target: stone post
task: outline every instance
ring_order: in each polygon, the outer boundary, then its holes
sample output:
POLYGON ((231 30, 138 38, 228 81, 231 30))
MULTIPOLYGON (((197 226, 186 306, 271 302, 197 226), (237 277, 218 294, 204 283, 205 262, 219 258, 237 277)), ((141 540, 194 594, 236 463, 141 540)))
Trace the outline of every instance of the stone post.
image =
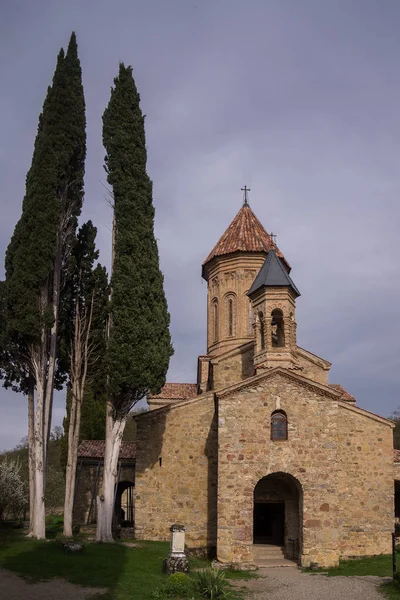
POLYGON ((185 533, 186 529, 184 525, 174 524, 170 528, 171 536, 170 553, 163 563, 163 571, 168 574, 179 572, 187 573, 189 570, 189 562, 185 553, 185 533))

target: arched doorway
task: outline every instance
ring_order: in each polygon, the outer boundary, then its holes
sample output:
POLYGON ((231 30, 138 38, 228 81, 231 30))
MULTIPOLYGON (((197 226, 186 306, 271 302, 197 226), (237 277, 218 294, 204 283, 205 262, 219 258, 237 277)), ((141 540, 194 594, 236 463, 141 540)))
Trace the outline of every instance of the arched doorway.
POLYGON ((115 504, 114 513, 117 525, 124 527, 134 527, 134 505, 133 500, 134 484, 130 481, 122 481, 118 483, 116 490, 115 504))
POLYGON ((301 486, 297 479, 286 473, 274 473, 259 480, 254 490, 253 533, 253 543, 281 547, 286 558, 293 560, 298 559, 302 543, 302 491, 301 486))
POLYGON ((395 480, 394 484, 395 506, 395 521, 400 524, 400 482, 399 480, 395 480))

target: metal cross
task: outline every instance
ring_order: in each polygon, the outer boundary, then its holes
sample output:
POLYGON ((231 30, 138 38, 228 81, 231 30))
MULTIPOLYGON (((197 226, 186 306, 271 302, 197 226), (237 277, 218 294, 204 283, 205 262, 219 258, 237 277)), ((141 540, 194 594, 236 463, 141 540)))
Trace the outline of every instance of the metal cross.
POLYGON ((271 241, 271 245, 274 249, 276 246, 276 239, 277 235, 271 232, 270 235, 271 241))
POLYGON ((244 188, 240 188, 242 189, 240 190, 244 192, 244 201, 243 205, 245 206, 249 206, 248 201, 247 192, 251 191, 245 184, 244 188))

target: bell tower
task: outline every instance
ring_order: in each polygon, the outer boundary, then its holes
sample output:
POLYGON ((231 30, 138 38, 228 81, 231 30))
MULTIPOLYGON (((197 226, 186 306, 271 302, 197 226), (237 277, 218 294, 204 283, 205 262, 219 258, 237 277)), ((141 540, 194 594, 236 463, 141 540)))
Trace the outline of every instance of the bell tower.
POLYGON ((253 283, 248 293, 251 302, 253 315, 255 339, 254 365, 257 369, 279 367, 288 368, 298 368, 296 357, 296 333, 295 302, 300 293, 279 259, 274 245, 270 250, 264 263, 253 283))
MULTIPOLYGON (((242 190, 244 194, 243 206, 203 263, 202 270, 202 277, 207 281, 208 287, 207 314, 207 354, 215 357, 225 352, 239 347, 254 339, 254 311, 248 293, 268 254, 272 245, 271 237, 266 231, 251 209, 248 200, 249 189, 245 186, 242 190)), ((291 270, 280 251, 276 248, 276 254, 283 263, 283 269, 291 270)))

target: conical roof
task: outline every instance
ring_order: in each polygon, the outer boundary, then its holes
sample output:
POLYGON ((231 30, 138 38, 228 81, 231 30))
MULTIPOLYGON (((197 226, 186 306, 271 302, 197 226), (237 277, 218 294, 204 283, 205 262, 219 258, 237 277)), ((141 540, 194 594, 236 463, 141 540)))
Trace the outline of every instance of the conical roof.
MULTIPOLYGON (((210 262, 213 258, 238 252, 263 252, 268 253, 272 245, 272 239, 247 203, 245 203, 237 214, 234 219, 214 247, 203 263, 203 271, 206 264, 210 262)), ((286 267, 290 272, 290 267, 281 252, 277 249, 277 256, 283 260, 286 267)))
POLYGON ((263 287, 291 287, 297 297, 301 295, 288 273, 283 266, 281 261, 278 257, 275 248, 271 248, 265 261, 254 281, 248 293, 250 297, 254 292, 263 287))

